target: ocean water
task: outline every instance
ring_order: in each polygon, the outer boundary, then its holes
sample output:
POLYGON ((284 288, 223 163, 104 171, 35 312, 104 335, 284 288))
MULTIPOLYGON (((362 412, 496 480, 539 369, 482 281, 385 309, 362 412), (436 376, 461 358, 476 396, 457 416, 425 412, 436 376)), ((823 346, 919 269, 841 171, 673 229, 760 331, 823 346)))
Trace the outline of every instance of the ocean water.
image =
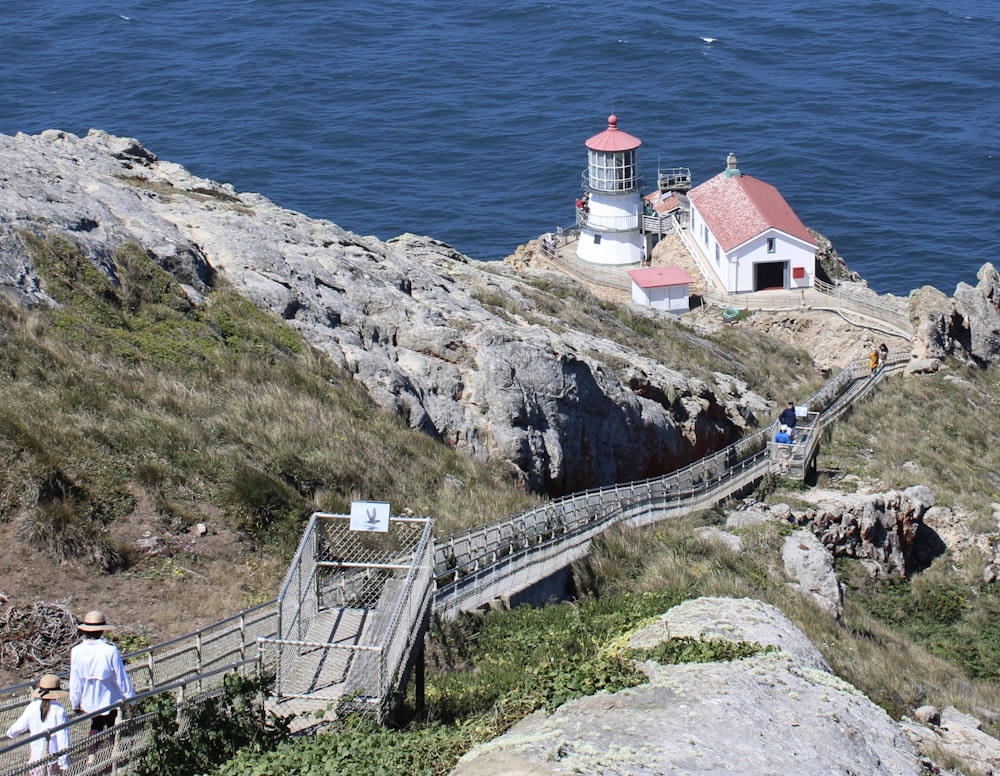
POLYGON ((83 135, 91 127, 138 139, 159 157, 356 232, 388 238, 407 231, 435 236, 476 259, 501 259, 527 240, 571 222, 586 160, 585 139, 602 130, 613 111, 621 128, 643 140, 638 159, 651 189, 659 166, 690 166, 696 184, 723 170, 728 152, 736 152, 743 171, 776 185, 807 225, 829 236, 843 257, 879 291, 901 294, 928 283, 951 295, 958 281, 973 282, 981 263, 1000 259, 1000 4, 992 0, 841 0, 825 4, 792 0, 610 4, 593 0, 563 3, 510 0, 497 4, 267 0, 68 0, 52 3, 30 2, 0 5, 0 133, 36 133, 52 127, 83 135))

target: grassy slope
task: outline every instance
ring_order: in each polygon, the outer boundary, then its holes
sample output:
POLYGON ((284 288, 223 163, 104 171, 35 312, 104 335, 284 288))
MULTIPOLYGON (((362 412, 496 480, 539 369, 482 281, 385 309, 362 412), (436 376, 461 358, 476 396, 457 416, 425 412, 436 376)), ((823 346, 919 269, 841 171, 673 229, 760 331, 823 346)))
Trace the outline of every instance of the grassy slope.
MULTIPOLYGON (((178 285, 136 246, 123 246, 113 257, 118 283, 113 285, 66 241, 28 237, 32 259, 59 309, 26 311, 4 302, 0 309, 5 344, 0 354, 0 458, 7 474, 0 482, 0 520, 21 520, 20 537, 64 559, 93 555, 108 572, 127 567, 136 560, 131 549, 113 544, 106 529, 135 509, 139 496, 150 501, 165 529, 181 530, 201 519, 207 507, 220 510, 230 527, 285 552, 297 541, 303 519, 314 510, 344 512, 355 498, 378 498, 435 518, 438 534, 512 515, 535 500, 512 481, 503 465, 474 465, 377 408, 353 379, 307 345, 295 331, 223 286, 212 293, 205 307, 193 306, 178 285)), ((785 362, 805 363, 804 353, 733 330, 711 342, 670 323, 658 325, 619 306, 598 303, 569 283, 537 281, 523 288, 548 326, 558 320, 627 342, 668 363, 704 374, 729 369, 771 394, 769 364, 777 352, 785 362)), ((821 376, 805 368, 800 378, 817 386, 821 376)))
MULTIPOLYGON (((56 311, 27 311, 0 302, 0 390, 5 399, 0 409, 0 520, 19 522, 19 536, 55 556, 75 558, 88 553, 110 571, 143 562, 130 547, 116 544, 108 528, 136 508, 137 492, 152 503, 165 528, 183 529, 213 507, 254 546, 281 555, 295 543, 303 518, 315 509, 344 511, 352 499, 377 497, 437 518, 439 533, 513 513, 532 501, 496 466, 476 466, 377 409, 354 381, 317 354, 279 320, 265 315, 230 290, 219 288, 206 308, 193 308, 178 287, 134 246, 117 253, 121 285, 112 286, 68 245, 40 240, 32 247, 48 293, 64 305, 56 311)), ((691 520, 630 535, 626 532, 606 537, 578 574, 582 584, 630 615, 594 643, 598 653, 634 622, 675 600, 702 594, 751 595, 776 602, 805 628, 839 671, 894 713, 920 702, 959 700, 998 709, 993 634, 985 625, 996 604, 991 588, 934 568, 922 582, 885 591, 848 568, 841 570, 851 587, 843 626, 833 626, 784 589, 769 568, 780 539, 777 528, 761 529, 742 559, 691 539, 691 520), (961 670, 943 661, 962 640, 961 670), (949 623, 964 623, 955 640, 940 625, 943 611, 949 623), (920 614, 903 623, 891 614, 899 609, 920 614), (879 606, 889 593, 900 606, 879 606)), ((942 471, 932 484, 941 502, 978 508, 995 499, 997 431, 990 412, 951 409, 995 406, 1000 395, 987 372, 962 383, 935 378, 892 383, 836 428, 824 452, 834 467, 896 486, 919 481, 903 474, 902 461, 914 461, 925 472, 942 471)), ((567 683, 593 687, 608 665, 561 672, 525 704, 523 688, 497 698, 450 671, 484 659, 467 649, 456 659, 456 642, 503 643, 492 633, 517 632, 539 644, 566 627, 561 614, 498 614, 497 625, 463 623, 466 632, 438 633, 442 670, 431 679, 432 724, 413 727, 413 736, 444 736, 453 753, 502 729, 509 712, 561 697, 567 683)), ((781 346, 732 329, 705 343, 669 325, 660 328, 620 307, 594 304, 560 283, 532 287, 539 314, 629 340, 670 364, 735 371, 765 395, 782 395, 768 366, 781 346)), ((784 351, 782 361, 803 362, 801 353, 784 351)), ((525 665, 527 677, 553 672, 525 665)), ((442 762, 423 772, 447 772, 442 762)), ((806 381, 820 380, 803 366, 806 381)))
POLYGON ((377 408, 353 379, 307 345, 293 330, 224 287, 212 293, 205 308, 194 308, 177 285, 133 246, 116 253, 121 286, 114 287, 66 243, 33 241, 34 258, 45 281, 45 290, 63 305, 55 310, 26 311, 5 302, 0 305, 3 347, 0 351, 0 457, 5 473, 0 483, 0 521, 18 521, 20 538, 68 560, 95 556, 106 571, 116 571, 139 561, 132 548, 115 545, 110 528, 136 508, 140 496, 151 503, 164 530, 179 531, 204 518, 207 509, 220 511, 226 523, 246 537, 249 545, 284 554, 297 543, 303 520, 314 510, 346 512, 352 499, 375 498, 437 518, 439 531, 451 532, 473 521, 489 521, 519 510, 536 500, 518 488, 502 466, 474 464, 377 408))
MULTIPOLYGON (((945 556, 912 581, 870 580, 857 562, 839 561, 838 571, 847 588, 844 617, 838 624, 784 584, 780 546, 790 528, 772 523, 744 532, 745 552, 738 555, 719 544, 697 539, 694 527, 722 523, 722 512, 708 512, 644 529, 619 528, 595 540, 589 557, 574 567, 578 588, 588 595, 579 605, 491 614, 482 619, 466 619, 434 633, 435 667, 428 681, 428 720, 389 735, 358 720, 309 741, 285 745, 270 755, 239 756, 219 774, 287 772, 310 768, 316 774, 392 772, 397 762, 409 773, 446 774, 461 751, 496 734, 520 715, 623 680, 603 659, 618 651, 622 634, 674 602, 701 595, 748 596, 775 604, 808 634, 837 672, 897 717, 923 704, 954 705, 965 711, 1000 708, 1000 631, 995 625, 1000 599, 994 585, 982 582, 978 555, 945 556)), ((822 449, 823 484, 849 488, 851 482, 886 488, 929 483, 941 504, 970 510, 970 521, 995 532, 981 516, 998 497, 994 490, 1000 419, 988 412, 955 413, 954 407, 992 407, 1000 400, 995 371, 960 372, 959 379, 936 376, 892 380, 836 427, 822 449)), ((795 490, 768 492, 768 499, 795 502, 795 490)))

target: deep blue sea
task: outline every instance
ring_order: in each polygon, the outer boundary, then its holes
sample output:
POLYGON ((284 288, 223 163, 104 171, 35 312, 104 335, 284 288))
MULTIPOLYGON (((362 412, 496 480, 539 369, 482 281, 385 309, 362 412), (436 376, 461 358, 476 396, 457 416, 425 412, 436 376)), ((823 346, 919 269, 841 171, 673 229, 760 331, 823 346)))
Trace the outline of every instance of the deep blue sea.
POLYGON ((476 259, 499 259, 540 233, 571 224, 586 158, 585 139, 603 129, 612 110, 621 128, 643 140, 638 159, 652 187, 658 166, 690 166, 696 184, 723 170, 727 153, 736 152, 742 171, 776 185, 806 224, 830 237, 840 254, 880 292, 902 294, 928 283, 951 295, 958 281, 972 282, 981 263, 1000 260, 1000 5, 996 0, 872 0, 631 3, 506 1, 502 3, 206 0, 31 0, 0 5, 0 133, 11 134, 56 128, 84 135, 90 127, 137 138, 159 157, 353 231, 388 238, 409 230, 439 238, 476 259))

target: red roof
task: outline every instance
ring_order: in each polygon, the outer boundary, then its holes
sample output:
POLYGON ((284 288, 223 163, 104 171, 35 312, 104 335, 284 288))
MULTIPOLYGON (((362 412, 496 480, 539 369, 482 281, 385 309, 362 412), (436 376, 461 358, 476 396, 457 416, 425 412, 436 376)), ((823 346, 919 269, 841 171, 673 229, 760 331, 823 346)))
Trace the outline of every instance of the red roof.
POLYGON ((608 128, 602 132, 593 136, 586 141, 586 147, 591 150, 605 152, 616 152, 635 150, 641 145, 641 140, 617 128, 617 117, 613 114, 608 117, 608 128))
POLYGON ((676 266, 658 266, 627 271, 636 284, 641 288, 647 289, 656 287, 671 286, 689 284, 693 282, 692 278, 681 268, 676 266))
POLYGON ((728 251, 770 229, 775 229, 815 246, 816 242, 805 226, 775 187, 749 175, 737 174, 728 177, 725 171, 694 188, 688 194, 689 200, 695 205, 723 249, 728 251))
POLYGON ((681 202, 676 192, 662 193, 658 190, 644 196, 644 198, 658 215, 664 216, 676 210, 681 207, 681 202))

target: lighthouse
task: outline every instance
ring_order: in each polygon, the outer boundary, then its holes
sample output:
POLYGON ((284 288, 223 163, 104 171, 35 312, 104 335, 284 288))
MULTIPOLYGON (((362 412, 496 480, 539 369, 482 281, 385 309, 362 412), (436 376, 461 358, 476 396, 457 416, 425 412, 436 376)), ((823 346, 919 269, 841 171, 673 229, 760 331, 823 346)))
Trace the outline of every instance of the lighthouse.
POLYGON ((577 206, 577 222, 579 229, 577 256, 580 260, 599 265, 624 265, 639 264, 642 258, 643 238, 641 231, 643 180, 637 165, 637 150, 642 143, 639 139, 619 129, 617 117, 612 114, 608 119, 608 128, 585 141, 588 152, 588 167, 583 173, 584 196, 577 206))

